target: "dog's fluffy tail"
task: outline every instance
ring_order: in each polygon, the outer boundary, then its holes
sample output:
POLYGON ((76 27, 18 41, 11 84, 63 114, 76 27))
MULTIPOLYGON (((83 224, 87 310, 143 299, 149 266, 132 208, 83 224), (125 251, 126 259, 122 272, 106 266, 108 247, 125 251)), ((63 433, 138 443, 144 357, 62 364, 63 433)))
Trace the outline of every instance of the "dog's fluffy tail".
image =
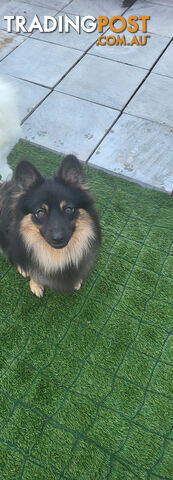
POLYGON ((9 81, 4 78, 0 79, 0 176, 1 180, 6 180, 11 174, 11 170, 7 162, 7 157, 13 147, 18 140, 20 136, 20 126, 17 103, 17 95, 15 89, 9 81))

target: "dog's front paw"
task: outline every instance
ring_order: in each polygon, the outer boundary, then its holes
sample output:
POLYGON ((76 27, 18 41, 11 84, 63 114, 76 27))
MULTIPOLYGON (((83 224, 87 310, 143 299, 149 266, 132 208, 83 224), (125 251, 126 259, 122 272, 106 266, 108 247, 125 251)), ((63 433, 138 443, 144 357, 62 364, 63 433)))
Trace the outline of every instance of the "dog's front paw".
POLYGON ((27 273, 27 271, 26 273, 24 269, 22 269, 18 264, 17 269, 19 273, 20 274, 25 278, 29 276, 27 273))
POLYGON ((76 290, 76 291, 80 289, 82 284, 82 280, 81 280, 75 285, 74 290, 76 290))
POLYGON ((30 289, 33 294, 40 298, 41 297, 43 296, 44 288, 43 286, 35 282, 35 280, 31 278, 30 283, 30 289))

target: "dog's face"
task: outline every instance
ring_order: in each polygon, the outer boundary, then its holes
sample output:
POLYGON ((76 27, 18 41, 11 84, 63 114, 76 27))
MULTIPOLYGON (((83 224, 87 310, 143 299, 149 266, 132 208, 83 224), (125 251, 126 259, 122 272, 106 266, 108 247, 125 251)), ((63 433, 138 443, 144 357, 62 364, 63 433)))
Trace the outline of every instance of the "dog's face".
POLYGON ((40 185, 39 185, 26 196, 25 207, 25 214, 31 214, 30 220, 47 242, 54 248, 64 248, 68 243, 75 229, 75 222, 78 216, 79 212, 78 210, 81 202, 78 192, 67 185, 63 185, 60 179, 53 178, 55 179, 47 179, 40 185))
POLYGON ((46 241, 54 248, 64 248, 68 243, 71 237, 75 227, 75 220, 78 213, 75 196, 62 186, 60 182, 53 179, 51 180, 46 180, 43 184, 33 191, 32 196, 28 196, 26 203, 26 208, 31 214, 32 221, 46 241))
POLYGON ((54 177, 44 179, 31 163, 24 161, 20 162, 16 169, 15 180, 22 186, 23 192, 18 204, 19 214, 23 235, 28 236, 31 234, 33 239, 38 239, 38 234, 41 236, 39 240, 44 239, 49 245, 55 249, 61 249, 67 246, 75 231, 82 226, 82 221, 87 230, 92 230, 92 223, 89 211, 93 201, 90 196, 85 185, 83 170, 77 159, 70 154, 63 161, 58 172, 54 177))

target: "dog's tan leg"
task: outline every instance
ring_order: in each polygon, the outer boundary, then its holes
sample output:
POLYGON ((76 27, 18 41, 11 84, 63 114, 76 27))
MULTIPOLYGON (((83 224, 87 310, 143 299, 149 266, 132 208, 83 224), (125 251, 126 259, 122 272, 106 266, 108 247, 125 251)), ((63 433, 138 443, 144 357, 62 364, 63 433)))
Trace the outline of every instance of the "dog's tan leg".
POLYGON ((37 296, 37 297, 41 297, 43 296, 44 288, 43 286, 39 284, 32 278, 30 280, 30 288, 31 292, 37 296))
POLYGON ((19 273, 20 274, 25 278, 29 276, 27 273, 26 271, 25 273, 25 269, 24 271, 18 264, 17 269, 19 273))
POLYGON ((82 284, 82 280, 80 280, 75 286, 74 288, 76 291, 80 289, 82 284))

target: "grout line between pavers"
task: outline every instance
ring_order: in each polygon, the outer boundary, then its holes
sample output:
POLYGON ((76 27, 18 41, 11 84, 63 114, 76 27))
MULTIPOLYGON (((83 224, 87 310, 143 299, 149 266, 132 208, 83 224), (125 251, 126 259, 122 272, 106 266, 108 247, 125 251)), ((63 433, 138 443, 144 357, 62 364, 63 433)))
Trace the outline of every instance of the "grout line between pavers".
POLYGON ((114 111, 120 112, 121 110, 121 108, 109 106, 103 103, 99 103, 96 101, 84 98, 77 95, 76 95, 61 91, 57 89, 53 91, 55 92, 60 93, 67 96, 81 100, 84 102, 86 102, 99 106, 97 107, 101 106, 114 111))
POLYGON ((152 72, 153 75, 155 75, 166 78, 173 79, 173 74, 172 76, 164 74, 157 72, 152 72))
POLYGON ((41 99, 34 109, 33 108, 31 112, 30 112, 22 119, 21 124, 22 126, 25 121, 26 120, 27 120, 31 113, 33 113, 37 107, 38 108, 44 101, 45 100, 46 100, 52 92, 53 91, 49 89, 49 91, 45 97, 41 99))
POLYGON ((74 47, 73 47, 69 45, 64 45, 60 43, 58 43, 54 41, 48 41, 44 39, 38 37, 37 39, 37 37, 33 35, 31 39, 39 42, 43 42, 47 44, 54 45, 65 48, 68 48, 72 50, 76 50, 81 52, 83 53, 86 51, 80 48, 74 47))
POLYGON ((160 59, 167 49, 172 42, 173 40, 173 36, 168 43, 159 56, 153 64, 151 68, 149 70, 146 75, 140 83, 125 105, 121 111, 119 115, 116 119, 108 129, 107 131, 88 157, 86 161, 86 163, 88 163, 90 159, 102 142, 111 130, 115 125, 124 112, 124 111, 130 102, 136 94, 146 80, 147 79, 157 63, 158 63, 160 59))
MULTIPOLYGON (((147 121, 151 123, 153 123, 158 125, 162 125, 164 127, 168 127, 166 128, 172 129, 172 125, 171 127, 170 125, 166 123, 160 122, 157 120, 150 119, 145 117, 141 115, 134 114, 129 112, 125 112, 125 115, 131 116, 133 117, 142 119, 147 121)), ((170 78, 172 77, 167 77, 170 78)))
POLYGON ((150 69, 146 67, 145 67, 132 64, 130 64, 130 63, 115 59, 106 57, 107 56, 102 56, 98 54, 93 53, 89 53, 90 56, 98 58, 105 60, 106 60, 118 63, 129 66, 131 67, 140 69, 148 71, 150 69))

